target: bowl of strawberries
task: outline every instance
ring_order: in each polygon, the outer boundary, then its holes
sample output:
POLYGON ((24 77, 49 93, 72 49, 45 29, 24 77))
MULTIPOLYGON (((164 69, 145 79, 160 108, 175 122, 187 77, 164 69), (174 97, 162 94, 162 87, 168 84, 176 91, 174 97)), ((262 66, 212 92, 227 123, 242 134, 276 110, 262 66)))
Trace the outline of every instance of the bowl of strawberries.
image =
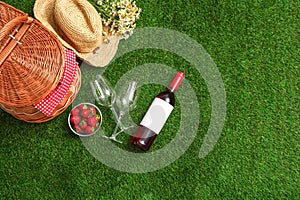
POLYGON ((89 103, 81 103, 73 108, 69 114, 68 119, 68 124, 73 133, 74 133, 80 136, 90 136, 94 134, 99 131, 100 128, 102 123, 102 116, 101 112, 97 106, 93 104, 89 103))

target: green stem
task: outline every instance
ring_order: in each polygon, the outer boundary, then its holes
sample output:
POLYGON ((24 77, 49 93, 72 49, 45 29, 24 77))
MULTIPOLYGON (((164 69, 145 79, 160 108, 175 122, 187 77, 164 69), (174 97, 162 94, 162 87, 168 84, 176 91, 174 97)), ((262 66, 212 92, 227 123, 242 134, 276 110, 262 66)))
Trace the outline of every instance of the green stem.
POLYGON ((111 17, 109 13, 108 13, 102 8, 104 7, 105 9, 105 7, 109 8, 109 6, 104 6, 106 5, 100 6, 95 2, 96 1, 90 0, 89 1, 95 8, 98 12, 99 13, 107 18, 106 20, 110 18, 111 17))

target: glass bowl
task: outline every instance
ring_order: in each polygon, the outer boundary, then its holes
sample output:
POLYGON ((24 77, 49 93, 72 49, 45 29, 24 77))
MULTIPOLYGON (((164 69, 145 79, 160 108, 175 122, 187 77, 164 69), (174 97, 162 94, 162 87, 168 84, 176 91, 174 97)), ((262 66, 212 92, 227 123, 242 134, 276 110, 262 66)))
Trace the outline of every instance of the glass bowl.
POLYGON ((68 125, 72 132, 79 136, 85 137, 90 136, 96 133, 100 130, 102 123, 102 114, 99 108, 95 105, 91 103, 80 103, 72 109, 68 116, 68 125))

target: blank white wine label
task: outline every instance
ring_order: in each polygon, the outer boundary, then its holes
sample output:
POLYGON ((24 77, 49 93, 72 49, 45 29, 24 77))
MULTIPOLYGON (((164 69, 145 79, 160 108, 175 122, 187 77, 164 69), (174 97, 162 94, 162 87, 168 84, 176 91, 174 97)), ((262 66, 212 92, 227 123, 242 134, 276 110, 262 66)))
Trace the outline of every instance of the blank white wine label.
POLYGON ((141 123, 140 122, 141 125, 146 127, 153 131, 157 134, 160 132, 168 118, 174 107, 165 101, 159 98, 155 98, 144 117, 141 123))

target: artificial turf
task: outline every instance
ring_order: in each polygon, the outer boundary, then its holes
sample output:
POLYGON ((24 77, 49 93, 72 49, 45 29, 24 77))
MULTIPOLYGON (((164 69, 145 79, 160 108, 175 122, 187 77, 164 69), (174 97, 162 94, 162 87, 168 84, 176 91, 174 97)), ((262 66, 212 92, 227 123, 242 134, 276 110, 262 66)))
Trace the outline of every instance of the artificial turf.
MULTIPOLYGON (((160 63, 185 72, 186 78, 196 92, 201 116, 201 123, 194 141, 184 155, 168 166, 153 172, 139 174, 122 172, 108 167, 94 158, 84 146, 79 138, 69 131, 66 121, 69 110, 50 122, 39 124, 29 124, 15 119, 1 109, 0 114, 0 199, 176 199, 299 199, 299 107, 299 56, 299 14, 300 2, 291 0, 273 1, 267 0, 263 1, 257 0, 226 1, 190 0, 184 1, 146 0, 136 2, 143 10, 137 27, 160 27, 172 29, 187 35, 203 46, 213 59, 221 74, 226 91, 227 108, 225 125, 220 138, 211 153, 204 158, 198 159, 199 149, 209 126, 211 110, 210 95, 204 80, 195 75, 197 71, 182 58, 167 52, 151 49, 132 52, 110 64, 104 74, 114 86, 122 75, 136 66, 146 63, 160 63)), ((135 122, 139 122, 151 100, 163 87, 153 84, 142 86, 137 107, 130 113, 135 122)), ((154 145, 154 151, 169 143, 174 135, 167 135, 179 127, 178 109, 171 117, 166 126, 154 145)), ((32 15, 34 0, 16 1, 4 0, 9 4, 32 15)), ((106 116, 106 128, 115 127, 112 117, 106 116)))

